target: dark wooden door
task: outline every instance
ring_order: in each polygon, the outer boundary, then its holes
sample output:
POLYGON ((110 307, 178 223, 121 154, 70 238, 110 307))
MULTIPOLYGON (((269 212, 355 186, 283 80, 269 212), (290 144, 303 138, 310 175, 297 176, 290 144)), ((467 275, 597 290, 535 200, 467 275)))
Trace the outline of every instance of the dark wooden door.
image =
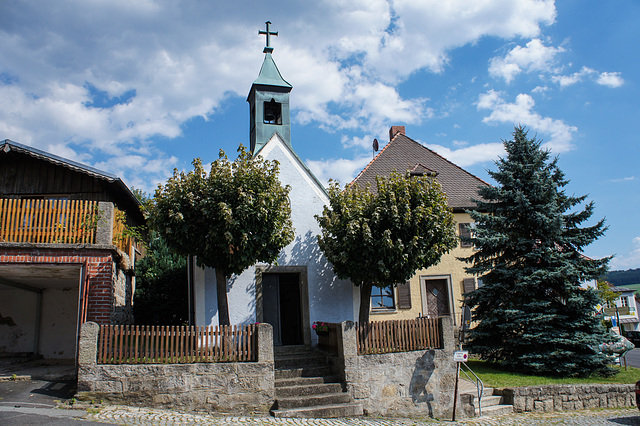
POLYGON ((430 317, 435 317, 446 316, 450 314, 449 308, 448 279, 426 279, 425 284, 426 298, 427 310, 426 314, 430 317))
POLYGON ((263 321, 273 326, 274 344, 279 345, 298 345, 303 343, 299 273, 266 273, 262 275, 263 307, 263 321))

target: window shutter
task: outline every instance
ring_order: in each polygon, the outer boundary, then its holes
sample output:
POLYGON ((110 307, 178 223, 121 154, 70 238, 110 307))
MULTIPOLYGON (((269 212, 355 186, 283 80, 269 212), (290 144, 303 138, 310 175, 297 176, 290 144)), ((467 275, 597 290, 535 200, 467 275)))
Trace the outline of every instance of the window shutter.
POLYGON ((468 293, 475 290, 475 279, 473 278, 464 278, 463 281, 463 285, 464 293, 468 293))
POLYGON ((411 309, 411 301, 410 284, 409 280, 404 283, 397 284, 397 289, 398 303, 397 305, 398 309, 411 309))

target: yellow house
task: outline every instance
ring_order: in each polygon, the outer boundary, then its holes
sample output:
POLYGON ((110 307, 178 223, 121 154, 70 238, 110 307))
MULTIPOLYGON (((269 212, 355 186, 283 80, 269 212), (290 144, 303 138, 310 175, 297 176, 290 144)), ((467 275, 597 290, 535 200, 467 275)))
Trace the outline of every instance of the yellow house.
MULTIPOLYGON (((407 283, 400 283, 396 286, 382 289, 374 287, 371 298, 371 321, 399 319, 411 319, 420 316, 436 317, 441 316, 451 316, 455 324, 459 324, 461 312, 463 293, 475 289, 478 283, 475 277, 465 272, 464 268, 468 265, 457 258, 472 255, 474 249, 470 245, 460 242, 457 247, 442 257, 438 264, 427 269, 419 270, 407 283)), ((393 171, 432 176, 438 180, 447 196, 449 206, 453 211, 459 234, 468 234, 471 222, 470 215, 465 212, 476 207, 473 199, 478 199, 477 188, 488 184, 419 143, 406 136, 404 126, 392 126, 390 130, 390 141, 351 183, 364 187, 368 184, 374 189, 376 176, 387 176, 393 171)))

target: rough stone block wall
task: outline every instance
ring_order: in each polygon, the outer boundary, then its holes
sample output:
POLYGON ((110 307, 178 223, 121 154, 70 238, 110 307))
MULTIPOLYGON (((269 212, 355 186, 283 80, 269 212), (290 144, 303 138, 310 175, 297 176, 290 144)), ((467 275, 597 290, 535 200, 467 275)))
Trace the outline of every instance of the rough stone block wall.
POLYGON ((455 386, 455 375, 456 371, 451 354, 443 350, 429 350, 387 354, 358 356, 357 365, 347 369, 346 375, 350 390, 356 402, 362 403, 365 410, 370 414, 401 416, 426 415, 433 418, 451 419, 455 386))
POLYGON ((268 363, 202 363, 198 364, 102 365, 79 366, 77 398, 84 400, 102 400, 131 405, 162 407, 192 411, 214 411, 224 413, 267 413, 274 401, 274 378, 273 365, 268 363))
POLYGON ((103 365, 96 362, 99 325, 92 322, 83 324, 79 341, 77 398, 84 400, 102 400, 133 405, 153 407, 167 407, 189 411, 215 411, 223 413, 266 414, 275 401, 275 389, 272 327, 267 324, 260 324, 258 331, 258 362, 234 363, 156 364, 120 365, 103 365))
POLYGON ((613 408, 635 406, 635 388, 633 384, 590 384, 586 385, 554 385, 534 387, 506 388, 500 391, 506 402, 514 405, 514 411, 519 412, 531 411, 544 412, 598 408, 613 408))
POLYGON ((340 368, 344 368, 344 377, 347 388, 356 402, 361 403, 366 411, 372 415, 399 416, 428 416, 433 418, 452 419, 457 366, 453 359, 455 344, 452 322, 450 318, 441 318, 441 337, 444 349, 439 349, 372 355, 357 355, 357 345, 355 328, 352 322, 345 322, 341 324, 340 354, 335 364, 340 368))
POLYGON ((133 294, 134 290, 133 285, 133 278, 131 273, 126 272, 121 268, 116 266, 113 270, 112 278, 113 310, 112 308, 111 323, 114 324, 134 324, 133 305, 133 294))

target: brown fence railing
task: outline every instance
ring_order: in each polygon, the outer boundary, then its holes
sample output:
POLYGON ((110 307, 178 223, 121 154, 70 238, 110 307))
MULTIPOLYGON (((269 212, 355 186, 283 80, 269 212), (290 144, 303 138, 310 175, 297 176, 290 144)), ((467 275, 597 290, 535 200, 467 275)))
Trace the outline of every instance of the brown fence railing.
POLYGON ((438 349, 443 347, 440 335, 440 319, 426 317, 409 320, 398 320, 371 322, 357 325, 358 351, 359 355, 431 349, 438 349))
POLYGON ((101 364, 139 364, 152 363, 156 364, 220 362, 248 362, 257 361, 257 325, 214 326, 155 326, 111 325, 101 326, 98 341, 97 362, 101 364))
MULTIPOLYGON (((0 198, 0 242, 66 244, 96 244, 95 238, 98 221, 98 202, 93 201, 58 199, 22 199, 0 198)), ((127 226, 125 213, 115 209, 113 225, 113 244, 131 257, 135 241, 127 226)))
POLYGON ((114 211, 113 236, 113 244, 118 248, 129 255, 131 258, 134 245, 134 239, 131 234, 127 232, 129 230, 126 224, 126 218, 125 213, 121 211, 116 208, 114 211))
POLYGON ((340 327, 340 324, 334 323, 325 323, 329 330, 325 333, 318 333, 318 345, 319 349, 338 355, 338 340, 339 336, 338 331, 340 327))
POLYGON ((78 200, 40 199, 12 199, 0 198, 0 242, 56 243, 94 243, 95 238, 97 202, 78 200))

